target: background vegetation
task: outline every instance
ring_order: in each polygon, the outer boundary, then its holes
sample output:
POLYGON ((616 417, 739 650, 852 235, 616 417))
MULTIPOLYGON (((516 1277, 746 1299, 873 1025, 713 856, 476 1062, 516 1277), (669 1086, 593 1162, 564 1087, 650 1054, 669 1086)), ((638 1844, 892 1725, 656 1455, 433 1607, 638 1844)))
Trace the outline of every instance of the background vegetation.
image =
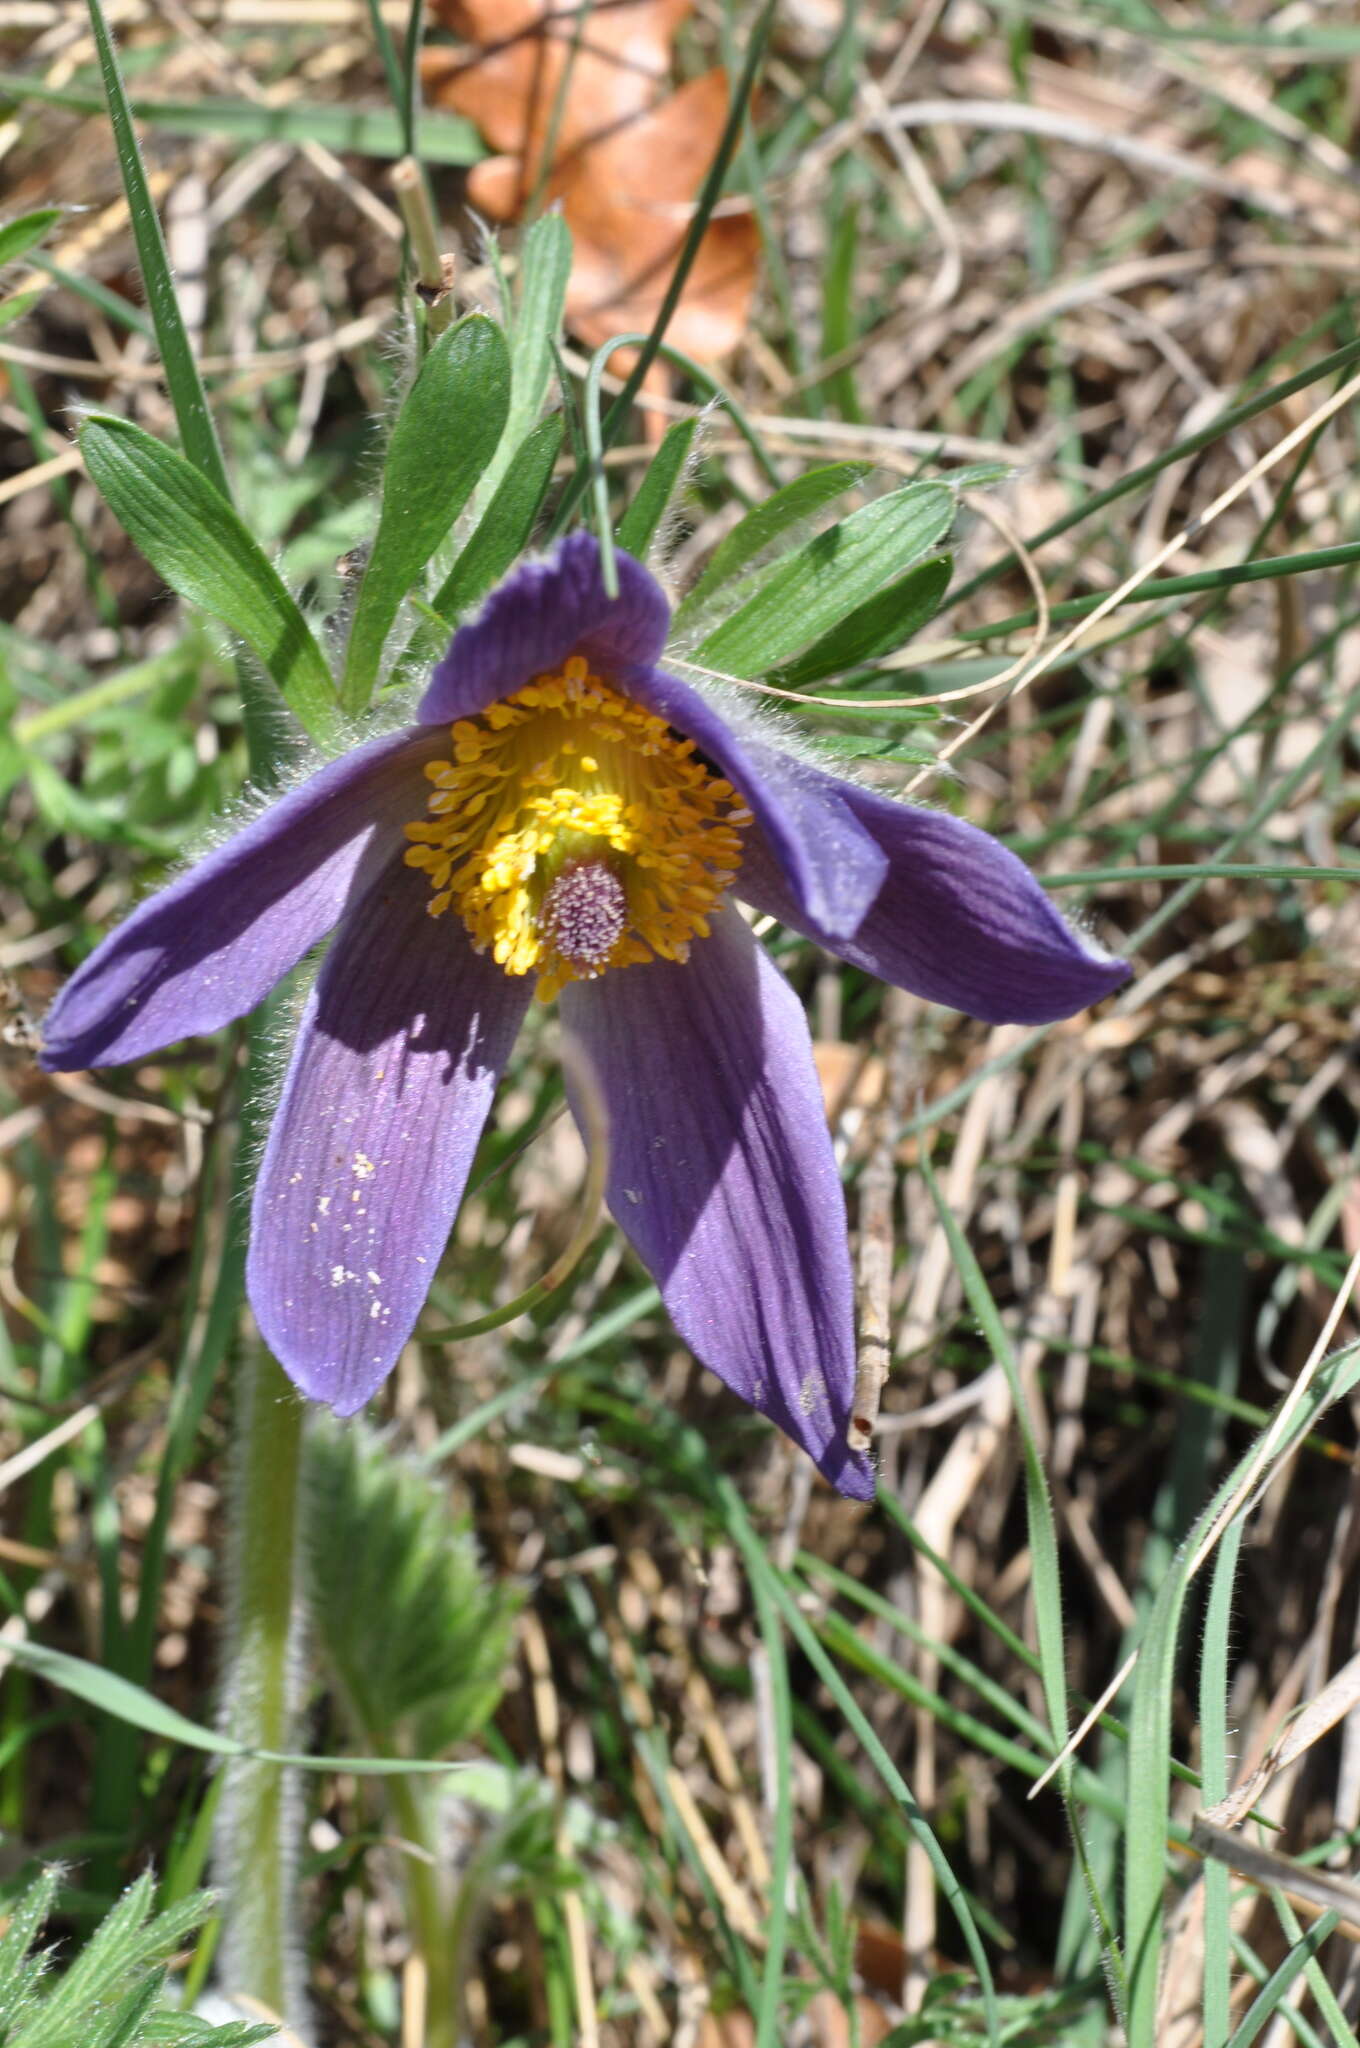
MULTIPOLYGON (((807 721, 833 750, 1001 832, 1139 971, 1105 1011, 1044 1032, 986 1028, 892 995, 777 932, 769 940, 812 1008, 865 1284, 864 1313, 890 1330, 877 1504, 849 1506, 692 1364, 612 1227, 533 1315, 455 1344, 415 1343, 376 1408, 385 1436, 317 1437, 304 1743, 322 1762, 297 1781, 302 1972, 317 2040, 414 2047, 452 1969, 466 2038, 480 2044, 1067 2043, 1354 2043, 1360 2015, 1356 1630, 1355 1330, 1360 602, 1356 589, 1357 28, 1326 5, 793 1, 766 12, 705 0, 675 28, 672 86, 768 41, 723 203, 759 224, 760 277, 722 375, 743 416, 707 412, 658 559, 678 595, 747 507, 815 462, 863 462, 862 502, 915 475, 975 466, 949 593, 916 642, 846 673, 807 721), (1035 1798, 1034 1785, 1093 1701, 1109 1709, 1035 1798), (448 1756, 467 1767, 423 1774, 345 1768, 448 1756)), ((87 477, 70 431, 89 404, 177 441, 176 367, 159 361, 89 14, 72 0, 12 0, 0 15, 0 161, 6 220, 62 209, 0 248, 0 685, 7 714, 0 962, 13 982, 0 1161, 0 1490, 0 1819, 11 1934, 0 1939, 0 2038, 21 2043, 200 2038, 157 1999, 193 2000, 210 1976, 217 1923, 197 1898, 213 1821, 226 1455, 239 1341, 238 1034, 99 1076, 39 1076, 22 1024, 110 923, 236 805, 247 758, 234 642, 202 611, 173 600, 87 477), (44 2022, 38 1975, 18 1969, 45 1917, 86 1973, 44 2022)), ((347 0, 132 0, 112 10, 178 289, 243 522, 312 614, 338 610, 374 528, 383 444, 412 356, 390 166, 402 153, 404 7, 374 19, 347 0)), ((582 1172, 546 1019, 522 1041, 431 1309, 431 1327, 473 1320, 529 1287, 573 1234, 582 1172)), ((522 225, 506 230, 497 273, 462 202, 477 131, 448 111, 422 131, 460 308, 525 306, 522 225)), ((705 386, 674 366, 641 393, 605 461, 615 517, 636 493, 666 423, 705 402, 705 386)), ((585 358, 570 322, 559 364, 574 411, 555 489, 571 487, 585 358)))

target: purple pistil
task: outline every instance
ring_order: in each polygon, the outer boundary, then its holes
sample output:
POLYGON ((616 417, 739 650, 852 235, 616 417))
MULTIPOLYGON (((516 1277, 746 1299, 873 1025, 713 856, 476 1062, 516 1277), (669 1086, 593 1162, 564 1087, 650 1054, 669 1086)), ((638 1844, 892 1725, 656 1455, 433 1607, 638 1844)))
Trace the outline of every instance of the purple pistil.
POLYGON ((603 861, 581 861, 565 868, 547 891, 537 916, 540 935, 561 957, 589 977, 602 970, 627 924, 627 900, 621 881, 603 861))

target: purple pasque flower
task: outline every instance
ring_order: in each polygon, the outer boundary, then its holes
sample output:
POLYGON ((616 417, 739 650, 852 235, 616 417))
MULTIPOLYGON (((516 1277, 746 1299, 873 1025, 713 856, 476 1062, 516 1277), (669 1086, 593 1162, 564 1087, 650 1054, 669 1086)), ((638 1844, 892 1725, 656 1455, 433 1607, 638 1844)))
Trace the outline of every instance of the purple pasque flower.
POLYGON ((43 1065, 61 1071, 129 1061, 245 1014, 324 937, 333 935, 305 1010, 254 1193, 248 1294, 264 1337, 301 1391, 348 1415, 376 1391, 411 1332, 443 1254, 500 1073, 532 997, 553 995, 600 1082, 610 1123, 609 1206, 659 1286, 680 1335, 728 1386, 795 1438, 842 1493, 870 1497, 872 1466, 846 1442, 854 1377, 853 1299, 844 1204, 802 1008, 730 899, 739 897, 877 976, 990 1022, 1059 1020, 1108 994, 1128 970, 1065 923, 1021 862, 990 836, 944 812, 895 802, 789 753, 760 725, 723 716, 713 698, 657 668, 669 625, 666 599, 644 567, 620 554, 618 597, 605 595, 596 541, 576 532, 549 559, 521 564, 454 636, 408 728, 366 743, 316 772, 138 909, 97 948, 60 994, 46 1022, 43 1065))

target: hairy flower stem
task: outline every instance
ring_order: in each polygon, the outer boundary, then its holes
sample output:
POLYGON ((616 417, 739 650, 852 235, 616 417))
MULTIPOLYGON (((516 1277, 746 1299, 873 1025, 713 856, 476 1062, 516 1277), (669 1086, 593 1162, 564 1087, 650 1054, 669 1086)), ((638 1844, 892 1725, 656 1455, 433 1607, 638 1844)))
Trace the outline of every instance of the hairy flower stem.
MULTIPOLYGON (((221 1723, 225 1733, 257 1750, 296 1751, 302 1672, 299 1580, 299 1490, 305 1408, 275 1361, 256 1340, 245 1348, 234 1386, 234 1438, 229 1470, 227 1608, 223 1646, 221 1723)), ((213 1877, 223 1897, 219 1976, 227 1992, 245 1992, 282 2016, 305 2041, 308 2037, 301 1945, 295 1921, 300 1806, 296 1772, 248 1757, 232 1757, 223 1766, 225 1780, 214 1833, 213 1877)), ((269 1022, 267 1008, 248 1027, 241 1157, 253 1153, 265 1081, 269 1022)))
MULTIPOLYGON (((254 1347, 239 1372, 235 1395, 237 1414, 229 1514, 230 1574, 222 1715, 223 1732, 257 1750, 295 1750, 301 1674, 300 1617, 295 1585, 298 1535, 298 1485, 304 1409, 276 1363, 261 1347, 254 1347)), ((300 1812, 296 1772, 252 1758, 233 1757, 224 1765, 225 1783, 216 1832, 215 1877, 224 1894, 220 1973, 226 1991, 249 1993, 298 2029, 305 2017, 299 1941, 294 1930, 300 1812)))

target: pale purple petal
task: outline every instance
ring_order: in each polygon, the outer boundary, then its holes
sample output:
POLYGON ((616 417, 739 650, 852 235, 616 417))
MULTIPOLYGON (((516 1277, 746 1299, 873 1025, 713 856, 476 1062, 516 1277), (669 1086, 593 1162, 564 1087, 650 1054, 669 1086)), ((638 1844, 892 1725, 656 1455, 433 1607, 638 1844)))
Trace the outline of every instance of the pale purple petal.
POLYGON ((818 778, 838 790, 887 856, 887 877, 860 926, 849 936, 834 933, 809 916, 795 896, 774 850, 758 831, 751 833, 735 889, 745 900, 875 976, 990 1023, 1045 1023, 1070 1016, 1112 993, 1129 975, 1129 967, 1067 924, 1023 862, 987 833, 944 812, 900 803, 821 773, 818 778))
POLYGON ((852 1284, 844 1204, 802 1007, 730 905, 684 964, 660 962, 623 969, 562 991, 562 1020, 583 1047, 601 1084, 610 1120, 609 1207, 660 1286, 667 1308, 686 1343, 734 1392, 771 1419, 806 1450, 833 1486, 856 1499, 873 1496, 870 1461, 846 1445, 855 1374, 852 1284))
POLYGON ((365 856, 384 858, 404 822, 422 817, 427 793, 421 767, 441 749, 441 736, 411 729, 370 742, 328 765, 273 804, 187 872, 139 906, 88 958, 62 989, 44 1023, 41 1065, 52 1071, 65 1071, 129 1061, 188 1036, 211 1031, 249 1011, 336 925, 365 856))
POLYGON ((534 990, 533 976, 512 977, 476 952, 456 917, 430 918, 425 879, 398 861, 348 914, 329 951, 304 1016, 255 1191, 247 1274, 250 1301, 265 1340, 299 1389, 346 1415, 361 1407, 390 1371, 419 1314, 448 1239, 498 1079, 534 990))
POLYGON ((613 599, 605 593, 597 541, 580 530, 568 536, 547 559, 522 562, 490 595, 476 617, 457 630, 421 701, 418 716, 427 724, 477 716, 493 702, 519 691, 534 675, 559 669, 571 654, 581 654, 605 680, 656 660, 665 641, 670 611, 663 591, 645 568, 620 550, 615 553, 620 593, 613 599))

